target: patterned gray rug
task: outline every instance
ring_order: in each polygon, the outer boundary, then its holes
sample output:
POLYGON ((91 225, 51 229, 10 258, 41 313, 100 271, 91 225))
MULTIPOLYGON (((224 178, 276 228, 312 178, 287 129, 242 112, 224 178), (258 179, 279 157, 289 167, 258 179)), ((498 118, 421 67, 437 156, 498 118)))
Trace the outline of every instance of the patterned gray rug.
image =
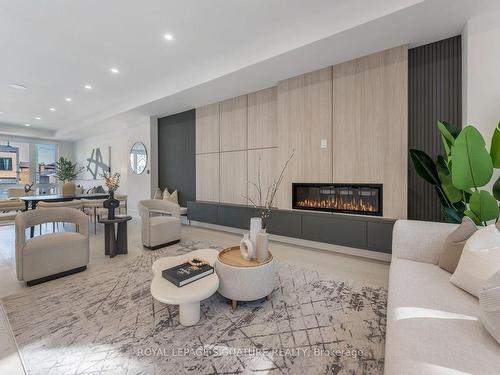
POLYGON ((5 298, 3 302, 26 365, 30 374, 243 374, 251 373, 268 374, 379 374, 383 373, 387 291, 383 288, 376 288, 335 280, 330 276, 281 262, 277 266, 275 290, 271 301, 257 301, 240 305, 233 313, 224 298, 217 294, 201 303, 202 317, 198 325, 188 328, 178 325, 178 307, 158 303, 150 296, 151 265, 158 257, 176 255, 207 246, 203 244, 188 242, 162 250, 146 252, 134 258, 96 270, 92 270, 27 289, 21 293, 5 298))

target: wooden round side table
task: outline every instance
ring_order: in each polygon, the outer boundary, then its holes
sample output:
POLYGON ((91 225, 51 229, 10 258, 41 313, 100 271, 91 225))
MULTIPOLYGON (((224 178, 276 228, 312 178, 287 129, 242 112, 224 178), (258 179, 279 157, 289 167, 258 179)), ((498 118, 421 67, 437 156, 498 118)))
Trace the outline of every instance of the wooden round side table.
POLYGON ((267 261, 261 263, 256 260, 247 260, 242 257, 240 252, 239 245, 222 250, 219 254, 215 264, 215 268, 220 280, 218 292, 225 297, 232 301, 232 308, 235 309, 238 301, 251 301, 263 298, 270 299, 274 288, 274 272, 275 264, 273 256, 270 251, 267 261))

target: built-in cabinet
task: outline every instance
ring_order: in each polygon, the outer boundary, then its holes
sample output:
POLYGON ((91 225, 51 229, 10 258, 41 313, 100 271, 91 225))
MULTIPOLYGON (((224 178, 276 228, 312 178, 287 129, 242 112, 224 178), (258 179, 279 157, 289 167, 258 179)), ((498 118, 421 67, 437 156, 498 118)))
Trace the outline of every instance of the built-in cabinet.
POLYGON ((258 183, 259 169, 263 191, 270 185, 290 155, 294 155, 286 172, 276 203, 281 209, 290 209, 292 201, 292 182, 382 183, 384 187, 383 204, 384 218, 406 218, 407 199, 407 48, 402 46, 285 80, 274 87, 200 108, 196 110, 197 200, 204 201, 245 204, 258 200, 259 194, 252 184, 258 183))

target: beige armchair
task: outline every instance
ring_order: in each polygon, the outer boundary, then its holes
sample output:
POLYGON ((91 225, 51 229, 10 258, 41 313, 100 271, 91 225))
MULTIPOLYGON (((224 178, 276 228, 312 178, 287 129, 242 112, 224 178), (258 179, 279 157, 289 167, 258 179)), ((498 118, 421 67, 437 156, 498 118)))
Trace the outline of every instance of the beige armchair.
MULTIPOLYGON (((70 208, 76 209, 81 211, 82 209, 82 202, 79 200, 70 200, 72 201, 54 202, 44 202, 42 201, 38 203, 37 208, 38 209, 49 209, 65 207, 70 208)), ((53 232, 55 232, 55 222, 53 222, 53 232)), ((40 224, 40 235, 42 232, 42 228, 40 224)), ((78 228, 75 229, 78 231, 78 228)))
POLYGON ((180 205, 171 202, 160 200, 151 199, 140 201, 138 205, 142 228, 141 233, 143 246, 150 249, 155 249, 171 245, 180 241, 181 236, 180 205))
POLYGON ((17 278, 21 281, 26 281, 29 286, 78 272, 83 271, 89 262, 89 245, 88 222, 87 216, 81 211, 71 208, 64 207, 42 210, 32 210, 19 213, 15 218, 16 236, 16 268, 17 278), (78 232, 60 232, 47 234, 26 240, 26 229, 47 222, 65 222, 77 224, 78 232))
POLYGON ((97 229, 97 225, 98 219, 102 216, 107 214, 108 210, 103 207, 103 202, 104 204, 105 199, 81 199, 82 206, 84 214, 87 214, 94 223, 94 234, 96 234, 97 229))
POLYGON ((15 219, 15 217, 19 211, 23 211, 25 208, 25 203, 18 199, 2 199, 0 202, 0 221, 10 221, 15 219))

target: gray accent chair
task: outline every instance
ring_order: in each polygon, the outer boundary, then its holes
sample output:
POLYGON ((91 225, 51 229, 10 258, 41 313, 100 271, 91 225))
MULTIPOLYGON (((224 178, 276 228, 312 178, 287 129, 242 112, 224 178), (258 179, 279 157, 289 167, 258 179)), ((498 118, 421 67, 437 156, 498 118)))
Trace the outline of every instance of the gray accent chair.
POLYGON ((181 233, 180 206, 174 203, 166 201, 154 199, 140 201, 138 205, 141 222, 141 233, 143 246, 150 249, 155 249, 171 245, 180 241, 181 233))
POLYGON ((15 219, 16 237, 16 271, 18 280, 27 282, 29 286, 85 270, 89 261, 89 244, 88 221, 87 216, 82 212, 73 208, 62 207, 47 209, 26 211, 18 214, 15 219), (26 228, 49 222, 64 222, 76 224, 79 232, 60 232, 47 234, 26 240, 26 228))

